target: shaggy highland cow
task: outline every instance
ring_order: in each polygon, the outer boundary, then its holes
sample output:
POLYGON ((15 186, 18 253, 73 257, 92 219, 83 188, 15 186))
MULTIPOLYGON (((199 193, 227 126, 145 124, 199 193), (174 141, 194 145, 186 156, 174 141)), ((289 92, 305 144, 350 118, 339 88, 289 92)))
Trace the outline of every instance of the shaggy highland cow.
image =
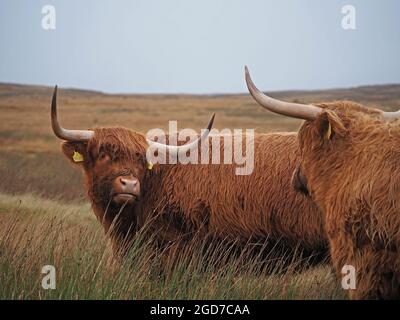
MULTIPOLYGON (((133 238, 134 234, 150 221, 158 246, 166 253, 179 250, 196 235, 214 237, 245 243, 252 239, 263 242, 268 241, 284 244, 286 248, 304 250, 309 255, 320 252, 324 256, 327 250, 327 242, 323 228, 322 218, 312 201, 305 196, 294 191, 290 186, 291 174, 299 161, 297 139, 296 133, 258 135, 254 139, 255 168, 251 175, 237 177, 234 165, 220 164, 197 165, 191 164, 155 164, 149 169, 146 158, 146 149, 155 142, 146 139, 146 135, 124 128, 96 128, 92 130, 70 130, 62 128, 57 119, 56 88, 52 100, 51 116, 53 131, 58 138, 66 141, 62 143, 62 152, 73 164, 81 167, 85 176, 87 192, 96 216, 112 239, 115 251, 121 248, 122 243, 133 238), (112 232, 108 231, 113 224, 112 232)), ((208 138, 206 133, 193 143, 177 146, 167 146, 169 152, 186 152, 194 148, 200 148, 196 143, 208 138)), ((223 140, 220 147, 223 150, 223 140)))
POLYGON ((326 231, 329 239, 331 258, 339 277, 343 277, 342 268, 347 265, 355 267, 356 285, 355 290, 349 290, 350 298, 357 299, 400 298, 400 154, 399 150, 400 140, 399 112, 385 112, 348 101, 307 105, 283 102, 264 95, 254 85, 246 68, 246 80, 250 93, 261 106, 276 113, 306 120, 299 131, 298 137, 300 149, 300 158, 293 176, 293 186, 302 193, 308 194, 324 213, 326 231))

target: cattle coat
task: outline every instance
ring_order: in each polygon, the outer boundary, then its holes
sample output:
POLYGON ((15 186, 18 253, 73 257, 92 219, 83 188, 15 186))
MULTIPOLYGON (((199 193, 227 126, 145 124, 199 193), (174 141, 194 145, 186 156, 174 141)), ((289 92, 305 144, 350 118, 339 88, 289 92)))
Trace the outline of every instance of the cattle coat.
POLYGON ((349 265, 355 267, 356 288, 349 291, 350 297, 356 299, 400 298, 400 173, 399 169, 400 153, 400 131, 399 120, 386 121, 382 116, 382 111, 352 102, 344 101, 317 105, 324 111, 313 121, 306 121, 299 131, 301 173, 306 177, 308 191, 325 216, 326 229, 330 244, 331 257, 339 277, 343 277, 342 268, 349 265), (325 137, 324 133, 330 125, 331 137, 325 137))
MULTIPOLYGON (((256 134, 254 138, 254 169, 251 175, 243 176, 235 175, 236 164, 171 164, 167 165, 155 164, 151 170, 147 168, 144 157, 148 146, 144 135, 125 128, 96 128, 92 139, 87 142, 63 142, 63 151, 70 160, 75 149, 84 154, 85 161, 81 164, 84 170, 87 192, 96 216, 107 233, 114 220, 115 229, 111 234, 117 248, 122 239, 129 239, 149 220, 160 246, 176 242, 183 243, 191 238, 195 232, 245 243, 250 239, 278 241, 290 248, 298 247, 302 250, 320 252, 327 248, 327 242, 323 226, 323 219, 320 212, 311 200, 302 194, 295 192, 291 186, 291 176, 299 157, 296 133, 284 133, 256 134), (134 204, 128 205, 120 212, 121 208, 109 203, 109 187, 111 178, 124 170, 132 171, 139 179, 141 184, 141 196, 134 204), (96 170, 96 158, 100 150, 104 150, 112 156, 113 163, 96 170)), ((223 139, 221 139, 221 153, 223 153, 223 139)))

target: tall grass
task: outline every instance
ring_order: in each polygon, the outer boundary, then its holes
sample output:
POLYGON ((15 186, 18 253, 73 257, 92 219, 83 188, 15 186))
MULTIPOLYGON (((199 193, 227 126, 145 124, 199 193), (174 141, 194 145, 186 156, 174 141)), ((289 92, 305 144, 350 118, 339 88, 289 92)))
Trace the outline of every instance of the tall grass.
POLYGON ((174 268, 166 268, 162 263, 162 253, 155 251, 151 235, 138 234, 127 257, 119 262, 114 260, 107 239, 87 205, 65 205, 30 195, 11 196, 0 194, 0 299, 321 299, 344 298, 343 292, 337 285, 328 265, 304 271, 284 267, 284 260, 272 260, 275 267, 266 272, 262 258, 244 254, 232 255, 225 246, 206 247, 208 243, 197 243, 201 250, 194 250, 189 247, 178 254, 174 268), (43 289, 41 283, 44 276, 41 272, 43 265, 53 265, 56 270, 56 290, 43 289))

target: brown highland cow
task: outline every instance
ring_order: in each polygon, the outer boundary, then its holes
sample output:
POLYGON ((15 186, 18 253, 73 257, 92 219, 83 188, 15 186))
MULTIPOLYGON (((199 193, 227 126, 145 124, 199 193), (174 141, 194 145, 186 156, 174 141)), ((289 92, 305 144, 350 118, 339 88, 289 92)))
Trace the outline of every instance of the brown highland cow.
POLYGON ((300 159, 293 175, 293 184, 296 189, 309 195, 324 213, 326 230, 329 240, 331 257, 338 275, 342 277, 348 266, 353 266, 355 271, 355 289, 349 289, 350 299, 400 298, 400 150, 400 128, 398 120, 399 112, 385 112, 348 101, 308 105, 282 102, 265 95, 255 87, 246 68, 246 80, 250 93, 261 106, 276 113, 306 120, 300 129, 298 136, 300 148, 300 159))
MULTIPOLYGON (((120 249, 122 243, 131 240, 135 233, 149 221, 159 247, 167 253, 178 250, 196 235, 217 237, 243 243, 253 240, 263 242, 267 241, 283 244, 286 248, 303 250, 308 254, 321 253, 323 257, 327 251, 327 244, 321 215, 311 200, 291 188, 291 174, 299 161, 298 154, 297 135, 293 133, 257 135, 254 139, 254 170, 251 175, 236 176, 234 165, 220 164, 197 165, 191 164, 156 164, 149 169, 146 158, 146 149, 154 142, 147 140, 145 135, 125 128, 96 128, 92 130, 69 130, 61 127, 57 119, 56 88, 53 95, 51 115, 53 131, 58 138, 66 141, 62 143, 62 152, 72 163, 82 168, 85 177, 88 196, 91 201, 95 215, 112 238, 115 250, 120 249), (113 224, 113 231, 108 230, 113 224)), ((198 141, 210 138, 203 134, 195 143, 166 147, 172 152, 198 148, 198 141)))

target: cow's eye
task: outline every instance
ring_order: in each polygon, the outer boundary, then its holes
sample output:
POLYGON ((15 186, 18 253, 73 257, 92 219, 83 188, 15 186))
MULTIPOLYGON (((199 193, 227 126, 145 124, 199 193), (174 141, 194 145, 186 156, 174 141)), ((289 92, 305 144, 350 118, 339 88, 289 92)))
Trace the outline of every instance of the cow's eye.
POLYGON ((101 152, 98 157, 98 160, 103 161, 108 160, 110 159, 108 155, 104 152, 101 152))

